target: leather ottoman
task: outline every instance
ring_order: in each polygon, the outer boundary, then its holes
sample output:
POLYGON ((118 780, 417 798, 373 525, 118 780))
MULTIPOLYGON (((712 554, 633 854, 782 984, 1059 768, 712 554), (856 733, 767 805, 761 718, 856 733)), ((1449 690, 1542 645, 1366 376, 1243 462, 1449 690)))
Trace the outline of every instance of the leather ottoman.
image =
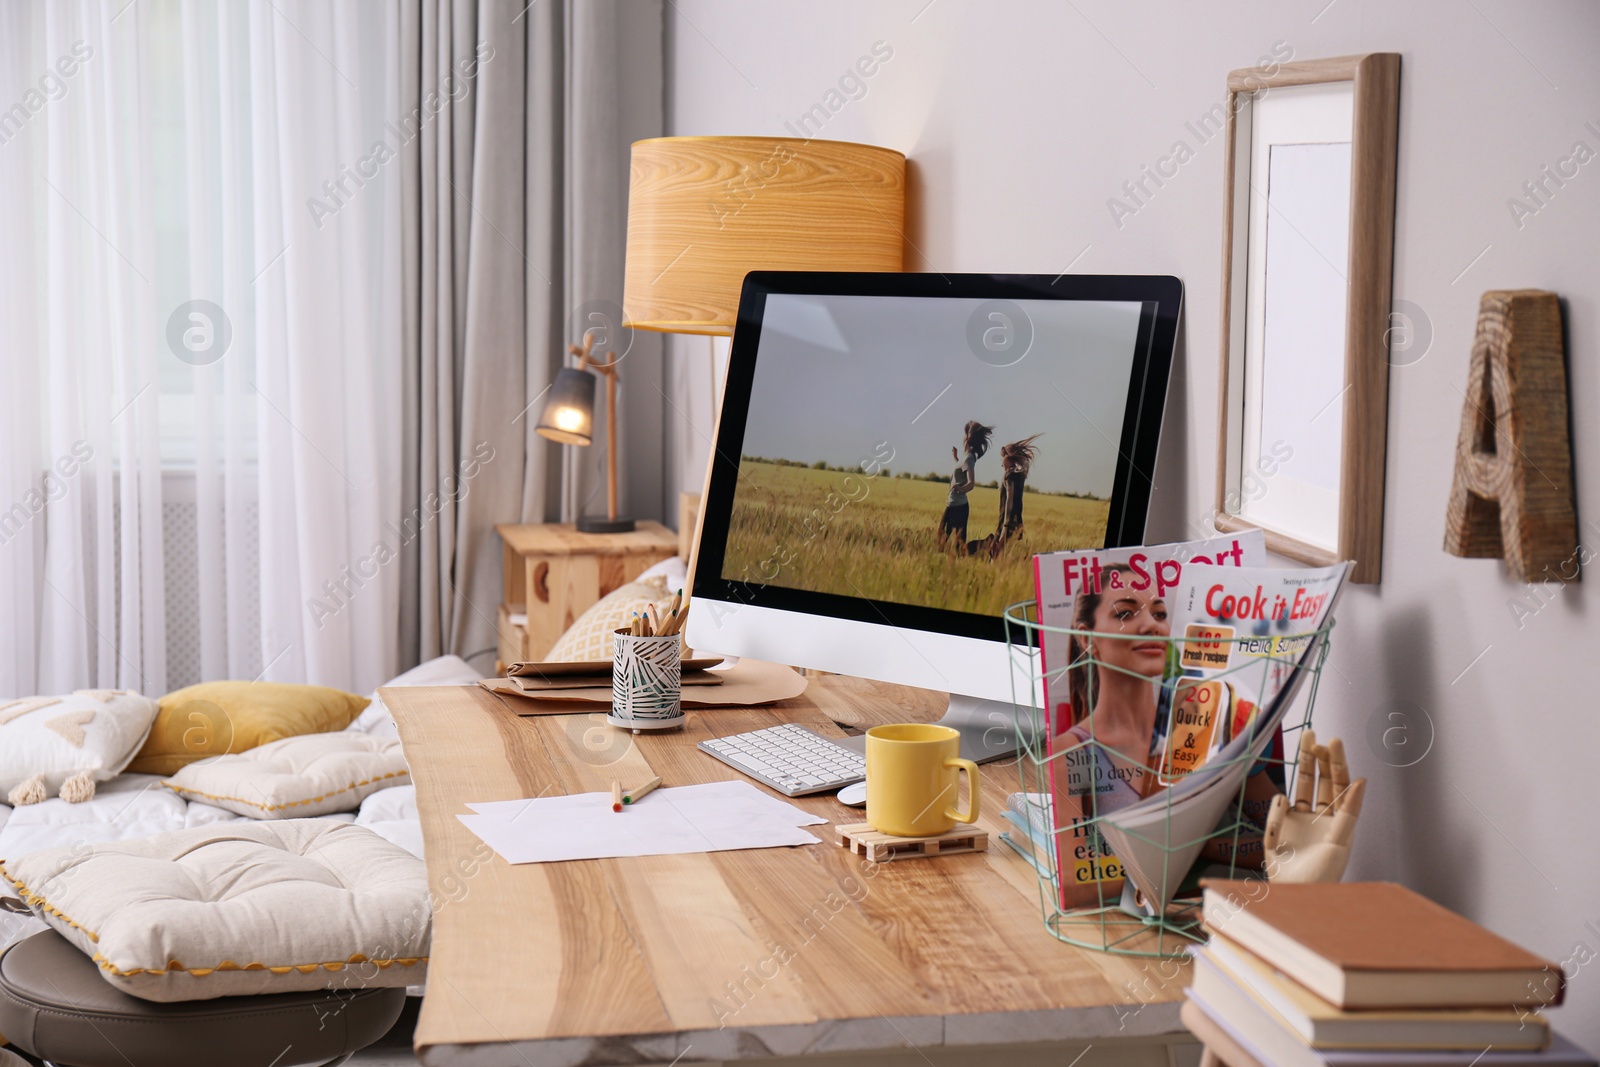
POLYGON ((286 1067, 310 1064, 336 1064, 382 1037, 398 1019, 405 1002, 404 988, 325 990, 224 997, 207 1000, 167 1003, 147 1001, 125 994, 103 979, 95 963, 54 931, 44 931, 15 943, 0 956, 0 1033, 17 1048, 62 1067, 213 1067, 220 1063, 248 1067, 286 1067))

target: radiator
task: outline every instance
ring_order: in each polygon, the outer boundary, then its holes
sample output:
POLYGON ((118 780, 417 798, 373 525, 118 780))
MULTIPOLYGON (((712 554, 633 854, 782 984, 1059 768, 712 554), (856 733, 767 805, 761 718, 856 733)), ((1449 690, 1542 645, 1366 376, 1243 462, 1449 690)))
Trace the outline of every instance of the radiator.
MULTIPOLYGON (((201 681, 219 680, 202 677, 200 634, 200 584, 197 533, 197 506, 192 497, 192 479, 187 494, 169 478, 165 481, 168 490, 162 512, 165 579, 166 670, 169 692, 201 681)), ((253 503, 246 508, 247 521, 243 536, 232 541, 244 551, 249 580, 245 583, 244 604, 229 604, 224 613, 230 624, 243 627, 240 635, 217 635, 224 640, 232 636, 241 636, 250 656, 233 674, 246 681, 254 678, 261 672, 259 510, 253 503)))

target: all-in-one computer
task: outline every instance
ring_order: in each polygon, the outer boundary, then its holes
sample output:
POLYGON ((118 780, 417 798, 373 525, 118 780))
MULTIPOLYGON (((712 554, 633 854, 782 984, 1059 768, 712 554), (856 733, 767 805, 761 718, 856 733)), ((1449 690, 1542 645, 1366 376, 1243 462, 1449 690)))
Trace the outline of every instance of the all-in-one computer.
POLYGON ((1172 277, 756 272, 746 277, 732 343, 700 535, 687 640, 691 647, 949 692, 952 704, 943 721, 963 732, 963 755, 982 761, 1016 751, 1013 699, 1028 700, 1032 664, 1008 652, 1002 611, 1013 603, 1033 599, 1033 553, 1142 542, 1182 294, 1181 282, 1172 277))

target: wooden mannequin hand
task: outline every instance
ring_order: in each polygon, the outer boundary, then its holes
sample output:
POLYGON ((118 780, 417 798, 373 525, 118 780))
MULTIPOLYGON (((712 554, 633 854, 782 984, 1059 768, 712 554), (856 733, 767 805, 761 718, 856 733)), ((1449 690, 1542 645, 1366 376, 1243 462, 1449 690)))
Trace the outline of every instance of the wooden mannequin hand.
POLYGON ((1270 883, 1338 882, 1344 873, 1364 793, 1366 778, 1350 782, 1342 741, 1333 738, 1326 747, 1317 745, 1313 731, 1308 728, 1301 735, 1293 806, 1283 794, 1273 798, 1267 821, 1264 839, 1266 869, 1270 883))

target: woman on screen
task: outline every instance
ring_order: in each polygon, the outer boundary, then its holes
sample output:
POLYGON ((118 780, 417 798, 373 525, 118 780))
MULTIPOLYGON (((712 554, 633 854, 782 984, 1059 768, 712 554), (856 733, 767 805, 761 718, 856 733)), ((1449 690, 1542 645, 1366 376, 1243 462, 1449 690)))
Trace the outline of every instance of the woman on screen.
POLYGON ((953 544, 957 554, 966 554, 968 549, 967 536, 969 509, 967 494, 976 486, 975 469, 977 461, 987 452, 993 428, 970 419, 965 425, 963 432, 963 454, 953 446, 952 453, 958 464, 953 473, 946 507, 937 532, 937 543, 941 552, 953 544))
POLYGON ((1035 434, 1024 439, 1001 446, 1000 453, 1002 471, 999 513, 995 532, 982 539, 968 543, 968 554, 982 555, 992 560, 998 557, 1009 543, 1021 537, 1023 528, 1023 512, 1026 480, 1039 448, 1032 443, 1043 434, 1035 434))

